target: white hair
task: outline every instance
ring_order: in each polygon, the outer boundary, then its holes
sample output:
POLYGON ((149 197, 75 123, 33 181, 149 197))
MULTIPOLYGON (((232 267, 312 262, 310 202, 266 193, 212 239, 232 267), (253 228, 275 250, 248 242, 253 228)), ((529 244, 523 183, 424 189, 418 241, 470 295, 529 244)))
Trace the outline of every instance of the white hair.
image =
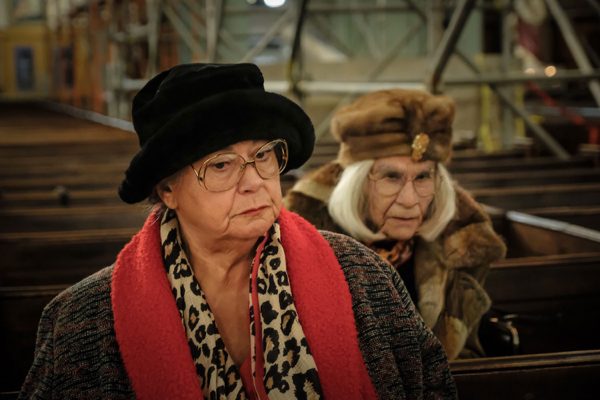
MULTIPOLYGON (((328 211, 334 221, 351 236, 360 242, 367 242, 385 239, 386 235, 381 232, 374 232, 368 228, 365 222, 366 208, 366 194, 364 188, 369 173, 374 163, 373 158, 354 163, 347 167, 343 172, 339 182, 334 189, 328 200, 328 211)), ((456 211, 456 194, 449 173, 442 164, 436 162, 435 189, 435 195, 422 224, 417 234, 427 241, 434 241, 443 231, 454 216, 456 211)))
POLYGON ((328 202, 328 211, 334 221, 351 236, 357 240, 363 242, 381 240, 385 238, 384 234, 380 232, 375 233, 366 226, 363 218, 365 203, 364 186, 371 168, 375 160, 366 160, 359 162, 353 163, 344 170, 339 182, 335 187, 330 196, 328 202))

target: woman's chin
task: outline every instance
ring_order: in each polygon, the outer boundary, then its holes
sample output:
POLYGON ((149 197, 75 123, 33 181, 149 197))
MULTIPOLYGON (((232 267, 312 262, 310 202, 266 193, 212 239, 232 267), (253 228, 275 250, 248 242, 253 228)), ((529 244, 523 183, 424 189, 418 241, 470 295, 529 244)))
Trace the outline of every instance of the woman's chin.
POLYGON ((382 231, 389 237, 399 241, 406 241, 412 239, 415 235, 418 228, 418 224, 409 224, 402 226, 386 226, 382 231))
POLYGON ((241 239, 256 239, 261 236, 265 235, 266 232, 270 229, 273 224, 275 220, 274 218, 262 218, 260 219, 256 219, 249 221, 245 224, 236 229, 234 235, 241 239))

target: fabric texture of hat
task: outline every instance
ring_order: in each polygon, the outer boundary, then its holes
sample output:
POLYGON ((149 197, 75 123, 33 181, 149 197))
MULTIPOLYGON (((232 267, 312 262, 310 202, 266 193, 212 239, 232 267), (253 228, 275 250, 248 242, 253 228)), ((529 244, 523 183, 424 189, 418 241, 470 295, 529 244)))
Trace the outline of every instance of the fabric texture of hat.
POLYGON ((312 154, 315 139, 313 126, 309 118, 297 104, 283 96, 264 91, 264 80, 259 68, 253 64, 186 64, 164 71, 149 81, 138 93, 133 100, 132 111, 133 124, 139 139, 141 150, 132 160, 119 189, 119 195, 124 202, 134 204, 147 198, 156 184, 183 168, 214 152, 241 141, 285 139, 288 145, 289 159, 285 172, 299 167, 305 163, 312 154))
POLYGON ((341 144, 338 161, 344 168, 357 161, 400 155, 413 155, 414 159, 431 160, 444 163, 450 162, 452 150, 452 127, 455 111, 455 102, 447 96, 433 95, 423 91, 398 89, 393 89, 374 92, 366 95, 337 111, 331 122, 331 133, 341 144))

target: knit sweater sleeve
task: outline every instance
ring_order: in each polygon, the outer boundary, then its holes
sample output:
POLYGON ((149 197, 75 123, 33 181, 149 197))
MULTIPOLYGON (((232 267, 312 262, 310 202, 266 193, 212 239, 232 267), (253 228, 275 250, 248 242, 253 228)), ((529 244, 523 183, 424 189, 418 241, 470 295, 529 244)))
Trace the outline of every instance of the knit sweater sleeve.
POLYGON ((122 360, 115 334, 110 293, 111 288, 112 266, 102 270, 65 290, 47 305, 41 316, 33 364, 22 387, 19 399, 91 399, 109 398, 117 400, 135 398, 131 383, 122 360))
POLYGON ((18 399, 51 399, 54 374, 54 319, 52 316, 53 308, 51 303, 44 310, 40 320, 37 337, 35 350, 34 361, 30 369, 18 399))
POLYGON ((392 281, 404 303, 409 319, 414 321, 413 328, 421 349, 421 353, 423 369, 423 399, 457 399, 457 394, 455 384, 451 374, 447 357, 441 344, 424 322, 416 310, 415 306, 407 294, 407 291, 403 282, 399 275, 394 271, 392 274, 392 281))
POLYGON ((346 236, 325 231, 321 231, 336 255, 346 278, 352 299, 359 344, 368 371, 379 398, 410 399, 437 399, 452 400, 457 398, 455 384, 450 372, 446 356, 441 345, 417 313, 403 282, 395 270, 382 258, 370 249, 346 236))

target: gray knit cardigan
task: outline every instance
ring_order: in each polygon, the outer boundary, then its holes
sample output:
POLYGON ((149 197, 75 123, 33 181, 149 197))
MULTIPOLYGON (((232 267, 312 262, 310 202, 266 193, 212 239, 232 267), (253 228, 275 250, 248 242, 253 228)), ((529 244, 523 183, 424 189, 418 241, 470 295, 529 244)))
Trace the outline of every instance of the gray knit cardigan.
MULTIPOLYGON (((360 348, 373 386, 379 399, 454 399, 458 396, 443 348, 418 315, 398 274, 384 261, 372 251, 350 238, 342 235, 321 231, 333 250, 342 268, 350 289, 360 348), (397 309, 406 309, 406 314, 396 313, 397 309)), ((100 271, 63 292, 46 307, 40 321, 34 361, 18 399, 132 399, 136 397, 122 359, 115 333, 111 299, 111 282, 113 266, 100 271)))

